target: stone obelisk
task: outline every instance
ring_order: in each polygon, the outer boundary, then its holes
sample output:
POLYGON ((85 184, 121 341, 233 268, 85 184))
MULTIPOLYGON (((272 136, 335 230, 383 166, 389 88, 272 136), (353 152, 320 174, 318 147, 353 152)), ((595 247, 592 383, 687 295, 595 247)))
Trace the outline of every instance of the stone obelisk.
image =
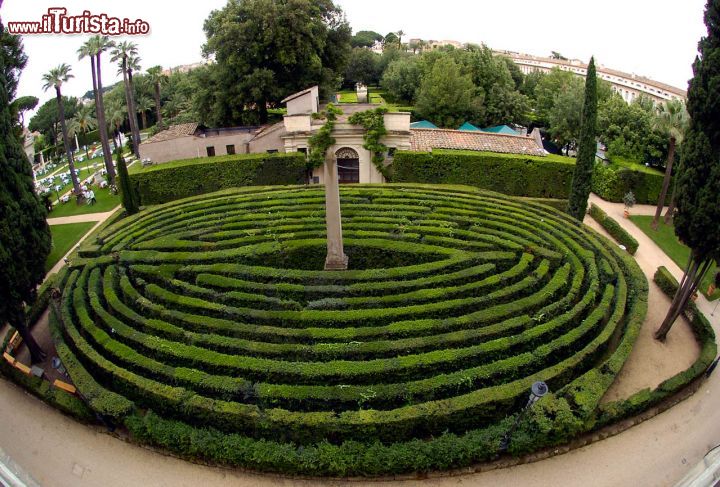
POLYGON ((325 265, 325 270, 346 270, 348 266, 348 258, 344 252, 341 217, 337 164, 334 155, 327 157, 324 167, 325 198, 326 214, 327 236, 327 255, 325 265))

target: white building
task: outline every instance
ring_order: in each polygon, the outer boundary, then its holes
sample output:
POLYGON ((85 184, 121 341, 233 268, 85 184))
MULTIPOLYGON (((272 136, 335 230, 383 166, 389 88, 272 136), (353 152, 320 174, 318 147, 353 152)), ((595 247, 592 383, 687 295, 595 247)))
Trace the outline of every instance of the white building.
MULTIPOLYGON (((610 83, 614 91, 621 95, 626 102, 630 103, 642 94, 646 95, 656 102, 661 102, 671 100, 679 100, 686 101, 687 95, 686 91, 639 75, 626 73, 595 64, 598 77, 610 83)), ((525 75, 535 71, 550 72, 554 67, 585 77, 587 72, 587 64, 579 60, 567 60, 535 56, 507 51, 496 51, 494 53, 506 56, 513 60, 525 75)))

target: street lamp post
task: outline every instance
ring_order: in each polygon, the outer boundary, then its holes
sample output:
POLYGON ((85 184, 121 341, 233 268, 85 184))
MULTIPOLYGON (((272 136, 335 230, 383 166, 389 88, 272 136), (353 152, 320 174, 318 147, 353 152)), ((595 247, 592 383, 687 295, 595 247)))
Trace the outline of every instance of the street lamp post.
POLYGON ((500 451, 505 452, 508 450, 512 434, 518 426, 526 411, 532 407, 537 401, 548 393, 549 389, 546 383, 542 381, 538 381, 532 384, 528 401, 525 407, 523 408, 510 429, 504 435, 500 442, 500 451))

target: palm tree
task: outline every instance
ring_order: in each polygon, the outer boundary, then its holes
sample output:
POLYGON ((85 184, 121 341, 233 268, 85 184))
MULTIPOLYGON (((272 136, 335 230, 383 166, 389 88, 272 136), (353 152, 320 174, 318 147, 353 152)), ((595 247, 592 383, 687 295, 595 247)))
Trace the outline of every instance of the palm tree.
MULTIPOLYGON (((90 131, 98 127, 98 121, 92 114, 97 111, 90 105, 81 105, 74 117, 70 121, 68 128, 69 135, 72 136, 78 133, 86 134, 90 131)), ((85 145, 86 156, 89 160, 87 145, 85 145)))
POLYGON ((140 158, 139 150, 140 140, 135 106, 131 83, 132 72, 128 66, 138 63, 132 59, 137 57, 137 47, 135 43, 128 41, 124 41, 116 44, 111 52, 111 62, 118 62, 122 73, 125 87, 126 102, 127 106, 131 130, 133 137, 133 146, 135 157, 140 158))
POLYGON ((137 115, 138 111, 136 97, 136 92, 133 79, 133 73, 141 71, 140 61, 141 59, 138 55, 134 55, 127 58, 127 67, 128 83, 130 94, 130 100, 132 104, 133 116, 133 120, 135 124, 133 132, 133 141, 138 141, 133 144, 133 146, 139 158, 139 149, 137 149, 141 142, 139 125, 137 121, 137 115))
POLYGON ((147 73, 149 81, 153 84, 154 88, 155 107, 156 111, 157 125, 159 129, 163 128, 161 105, 161 86, 167 83, 168 79, 168 76, 164 74, 161 66, 155 66, 148 69, 147 73))
POLYGON ((95 104, 96 116, 103 153, 104 161, 109 181, 111 185, 115 185, 115 171, 110 150, 109 141, 105 122, 104 105, 102 94, 101 67, 100 61, 101 53, 113 45, 107 36, 98 36, 90 37, 78 50, 78 57, 80 60, 87 56, 90 56, 95 104))
POLYGON ((119 136, 121 127, 124 121, 125 121, 126 109, 121 103, 109 103, 107 106, 107 119, 113 131, 113 139, 117 134, 118 138, 115 142, 116 149, 121 147, 121 140, 119 136))
MULTIPOLYGON (((684 131, 688 123, 688 116, 684 104, 677 100, 671 100, 659 106, 657 116, 655 119, 655 126, 668 134, 669 138, 668 154, 667 158, 665 175, 655 214, 651 224, 652 229, 657 230, 660 217, 664 206, 671 177, 676 145, 682 142, 684 131)), ((673 190, 672 201, 665 218, 667 222, 669 214, 672 219, 672 211, 674 211, 674 203, 675 195, 673 190)))
POLYGON ((75 167, 68 139, 68 132, 66 124, 63 100, 61 90, 62 84, 74 77, 71 73, 70 75, 71 67, 64 63, 52 69, 48 73, 44 74, 42 78, 45 83, 43 86, 44 91, 54 87, 56 93, 56 97, 65 151, 68 159, 68 163, 73 187, 73 192, 80 197, 82 193, 77 175, 75 173, 75 167))
POLYGON ((144 95, 139 96, 137 102, 137 109, 141 116, 142 128, 143 130, 147 128, 147 112, 151 110, 154 106, 153 100, 149 96, 142 94, 144 95))
POLYGON ((403 30, 399 30, 396 34, 398 38, 398 45, 401 49, 402 47, 402 38, 404 34, 405 34, 403 30))

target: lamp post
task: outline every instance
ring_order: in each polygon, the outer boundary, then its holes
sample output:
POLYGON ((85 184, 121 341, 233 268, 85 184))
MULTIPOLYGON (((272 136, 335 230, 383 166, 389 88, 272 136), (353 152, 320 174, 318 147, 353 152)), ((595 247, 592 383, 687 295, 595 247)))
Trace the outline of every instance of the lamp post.
POLYGON ((546 383, 542 381, 537 381, 532 384, 530 394, 526 406, 523 408, 510 429, 504 435, 500 442, 500 452, 507 452, 510 442, 511 436, 519 424, 525 413, 529 409, 540 399, 548 393, 549 389, 546 383))

